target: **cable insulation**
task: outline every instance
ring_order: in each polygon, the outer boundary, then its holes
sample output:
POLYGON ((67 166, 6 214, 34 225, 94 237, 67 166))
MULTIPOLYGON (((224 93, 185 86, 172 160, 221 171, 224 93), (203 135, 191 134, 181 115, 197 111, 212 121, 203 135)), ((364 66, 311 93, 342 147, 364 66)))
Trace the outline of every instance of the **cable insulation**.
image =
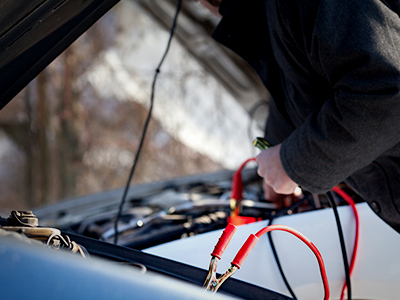
MULTIPOLYGON (((359 218, 358 211, 355 204, 354 200, 344 191, 338 187, 334 187, 332 190, 344 199, 351 207, 353 211, 355 219, 356 227, 355 238, 353 252, 350 264, 350 268, 349 272, 350 274, 350 278, 351 278, 354 268, 356 258, 358 249, 359 235, 359 218)), ((344 300, 345 294, 347 290, 347 284, 346 281, 342 289, 341 296, 340 300, 344 300)))
MULTIPOLYGON (((272 231, 268 232, 268 237, 273 255, 274 255, 275 261, 276 263, 282 278, 289 292, 294 300, 298 300, 286 277, 281 264, 272 236, 271 232, 272 231)), ((305 197, 293 204, 291 206, 278 211, 275 215, 271 216, 269 220, 268 226, 272 225, 273 220, 278 217, 285 214, 290 210, 294 210, 297 208, 307 200, 308 200, 308 197, 305 197)))
POLYGON ((308 238, 298 231, 288 226, 284 225, 271 225, 262 229, 254 235, 259 238, 266 233, 271 232, 269 231, 279 230, 288 232, 294 235, 305 243, 312 251, 316 257, 320 268, 320 272, 323 283, 325 294, 324 299, 329 300, 330 292, 328 280, 327 276, 324 262, 322 256, 317 248, 308 238))
POLYGON ((339 238, 341 249, 346 279, 347 293, 348 300, 351 300, 351 284, 350 273, 347 254, 345 244, 343 232, 336 204, 331 192, 327 192, 327 197, 330 204, 333 210, 336 222, 339 238))

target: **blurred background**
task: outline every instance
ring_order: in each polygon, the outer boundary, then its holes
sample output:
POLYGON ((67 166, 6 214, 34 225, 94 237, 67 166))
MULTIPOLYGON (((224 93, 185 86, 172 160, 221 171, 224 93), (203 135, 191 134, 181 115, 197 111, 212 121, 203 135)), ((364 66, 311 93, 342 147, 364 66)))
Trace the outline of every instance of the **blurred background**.
MULTIPOLYGON (((0 112, 0 215, 7 216, 11 210, 21 210, 58 202, 70 198, 121 188, 126 184, 148 111, 152 82, 156 68, 165 50, 177 0, 127 0, 119 3, 56 59, 6 106, 0 112)), ((256 75, 244 61, 211 39, 210 34, 220 20, 193 0, 184 0, 175 36, 157 82, 153 115, 133 180, 133 185, 196 174, 202 174, 227 169, 235 169, 246 159, 256 154, 250 141, 262 134, 267 114, 268 94, 256 75)))

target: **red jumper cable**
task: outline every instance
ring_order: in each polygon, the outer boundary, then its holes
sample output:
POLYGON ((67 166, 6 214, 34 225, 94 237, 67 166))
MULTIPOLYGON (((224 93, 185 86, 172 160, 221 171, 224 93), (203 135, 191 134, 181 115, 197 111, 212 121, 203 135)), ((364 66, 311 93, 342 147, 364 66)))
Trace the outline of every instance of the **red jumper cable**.
POLYGON ((321 254, 312 242, 300 232, 286 225, 271 225, 264 228, 255 234, 251 234, 239 251, 231 263, 231 267, 217 280, 216 275, 217 263, 236 230, 235 226, 231 224, 228 224, 217 244, 213 251, 208 275, 204 284, 204 289, 216 292, 223 282, 233 275, 236 270, 240 268, 242 264, 256 244, 261 236, 270 231, 279 230, 288 232, 294 235, 304 242, 313 252, 317 259, 319 266, 325 292, 324 300, 328 300, 330 295, 329 286, 324 263, 321 254))
MULTIPOLYGON (((343 198, 351 207, 353 211, 355 219, 356 225, 356 230, 354 246, 352 257, 349 270, 351 276, 353 272, 355 262, 358 248, 359 236, 359 217, 357 209, 354 201, 346 192, 339 188, 339 187, 335 186, 332 190, 343 198)), ((342 289, 341 296, 340 300, 343 300, 347 291, 347 285, 345 281, 343 288, 342 289)))
POLYGON ((237 170, 233 175, 232 182, 232 190, 230 202, 231 206, 231 214, 228 219, 228 223, 231 223, 235 225, 241 225, 255 222, 257 219, 253 217, 240 216, 241 211, 240 210, 240 203, 243 199, 243 185, 241 173, 244 167, 250 162, 255 160, 255 158, 250 158, 245 161, 237 170))
POLYGON ((233 236, 237 228, 234 224, 229 223, 223 232, 216 245, 212 253, 211 254, 211 258, 209 267, 209 271, 203 286, 204 289, 209 290, 216 292, 221 285, 230 277, 233 275, 238 268, 232 265, 222 276, 217 279, 217 264, 226 248, 233 236))

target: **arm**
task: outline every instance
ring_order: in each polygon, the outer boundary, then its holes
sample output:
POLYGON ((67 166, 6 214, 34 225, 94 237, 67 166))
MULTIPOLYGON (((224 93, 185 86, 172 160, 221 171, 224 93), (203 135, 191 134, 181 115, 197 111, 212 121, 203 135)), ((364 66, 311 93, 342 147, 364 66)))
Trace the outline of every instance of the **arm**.
MULTIPOLYGON (((315 28, 307 54, 311 64, 317 72, 327 79, 333 91, 333 95, 317 110, 311 113, 304 123, 293 132, 283 143, 280 150, 280 157, 284 171, 292 180, 313 193, 325 192, 354 172, 368 165, 383 153, 400 142, 400 127, 398 123, 400 112, 400 59, 398 54, 400 47, 400 19, 384 5, 373 1, 338 1, 334 3, 321 0, 315 28)), ((282 45, 286 44, 287 40, 282 40, 282 45)), ((288 47, 289 53, 293 48, 288 47)))

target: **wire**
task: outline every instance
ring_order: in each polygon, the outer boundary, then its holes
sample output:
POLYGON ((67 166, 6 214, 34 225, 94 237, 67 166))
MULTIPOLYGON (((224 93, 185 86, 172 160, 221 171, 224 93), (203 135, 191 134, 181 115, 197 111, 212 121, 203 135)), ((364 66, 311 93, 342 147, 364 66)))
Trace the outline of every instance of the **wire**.
MULTIPOLYGON (((282 278, 287 288, 293 299, 297 300, 297 298, 288 281, 285 275, 275 246, 273 241, 271 232, 268 232, 268 238, 270 243, 271 249, 273 254, 278 268, 282 278)), ((274 219, 282 215, 287 213, 289 210, 293 210, 297 208, 307 200, 308 200, 308 197, 304 197, 304 198, 293 204, 289 207, 281 210, 279 211, 274 215, 270 217, 269 221, 268 226, 271 226, 274 219)))
MULTIPOLYGON (((355 218, 356 226, 356 230, 354 246, 352 257, 349 270, 349 277, 351 277, 354 267, 358 249, 359 233, 359 217, 357 209, 354 200, 344 191, 338 187, 334 187, 332 190, 343 198, 351 207, 353 211, 355 218)), ((268 236, 273 254, 279 270, 281 274, 283 280, 293 299, 297 299, 284 273, 273 241, 271 232, 268 232, 268 236)), ((272 224, 273 220, 278 217, 290 210, 293 210, 301 205, 308 198, 303 198, 303 199, 289 207, 279 211, 269 219, 268 227, 272 224)), ((345 292, 346 294, 348 283, 347 285, 347 279, 341 291, 341 300, 344 300, 345 292)))
POLYGON ((288 232, 294 235, 304 242, 313 252, 317 259, 320 269, 321 276, 323 283, 325 292, 325 296, 324 299, 327 300, 329 299, 329 295, 330 293, 329 289, 329 285, 325 268, 324 262, 322 256, 315 245, 306 237, 303 234, 296 230, 288 226, 284 225, 272 225, 264 228, 255 234, 259 238, 266 233, 276 230, 279 230, 288 232))
MULTIPOLYGON (((355 219, 356 225, 356 229, 354 247, 351 261, 350 266, 350 278, 352 275, 355 263, 357 253, 358 249, 359 235, 359 217, 357 209, 354 200, 344 191, 338 187, 334 187, 332 190, 343 198, 351 207, 353 211, 355 219)), ((343 300, 346 292, 347 290, 347 281, 342 288, 341 297, 340 299, 343 300)))
POLYGON ((272 225, 264 228, 259 231, 255 234, 250 235, 249 237, 243 245, 232 262, 232 266, 233 265, 240 268, 242 264, 256 244, 261 236, 271 231, 279 230, 288 232, 294 235, 305 243, 312 251, 316 257, 319 265, 320 271, 325 293, 324 298, 325 300, 329 299, 330 292, 329 285, 324 262, 322 256, 317 248, 308 238, 298 231, 288 226, 284 225, 272 225))
POLYGON ((249 162, 254 161, 255 161, 255 158, 249 158, 241 164, 241 166, 237 169, 233 175, 232 182, 232 189, 231 198, 232 198, 239 201, 243 199, 243 185, 241 173, 244 168, 249 162))
POLYGON ((130 172, 129 176, 119 207, 117 216, 114 223, 115 236, 114 237, 114 244, 117 244, 118 240, 118 223, 121 217, 123 207, 130 185, 138 160, 140 154, 151 117, 154 102, 155 86, 158 75, 160 73, 160 69, 164 61, 169 50, 172 39, 175 29, 179 13, 181 6, 182 0, 178 0, 177 2, 175 15, 173 21, 170 31, 170 34, 166 49, 158 66, 155 71, 155 73, 152 84, 151 91, 150 105, 148 114, 143 130, 138 149, 136 153, 134 162, 130 172))
POLYGON ((333 210, 337 226, 341 249, 343 260, 345 272, 347 291, 347 300, 351 300, 351 286, 350 273, 347 255, 344 239, 343 232, 339 216, 336 205, 331 192, 327 192, 326 194, 328 198, 328 200, 333 210))

